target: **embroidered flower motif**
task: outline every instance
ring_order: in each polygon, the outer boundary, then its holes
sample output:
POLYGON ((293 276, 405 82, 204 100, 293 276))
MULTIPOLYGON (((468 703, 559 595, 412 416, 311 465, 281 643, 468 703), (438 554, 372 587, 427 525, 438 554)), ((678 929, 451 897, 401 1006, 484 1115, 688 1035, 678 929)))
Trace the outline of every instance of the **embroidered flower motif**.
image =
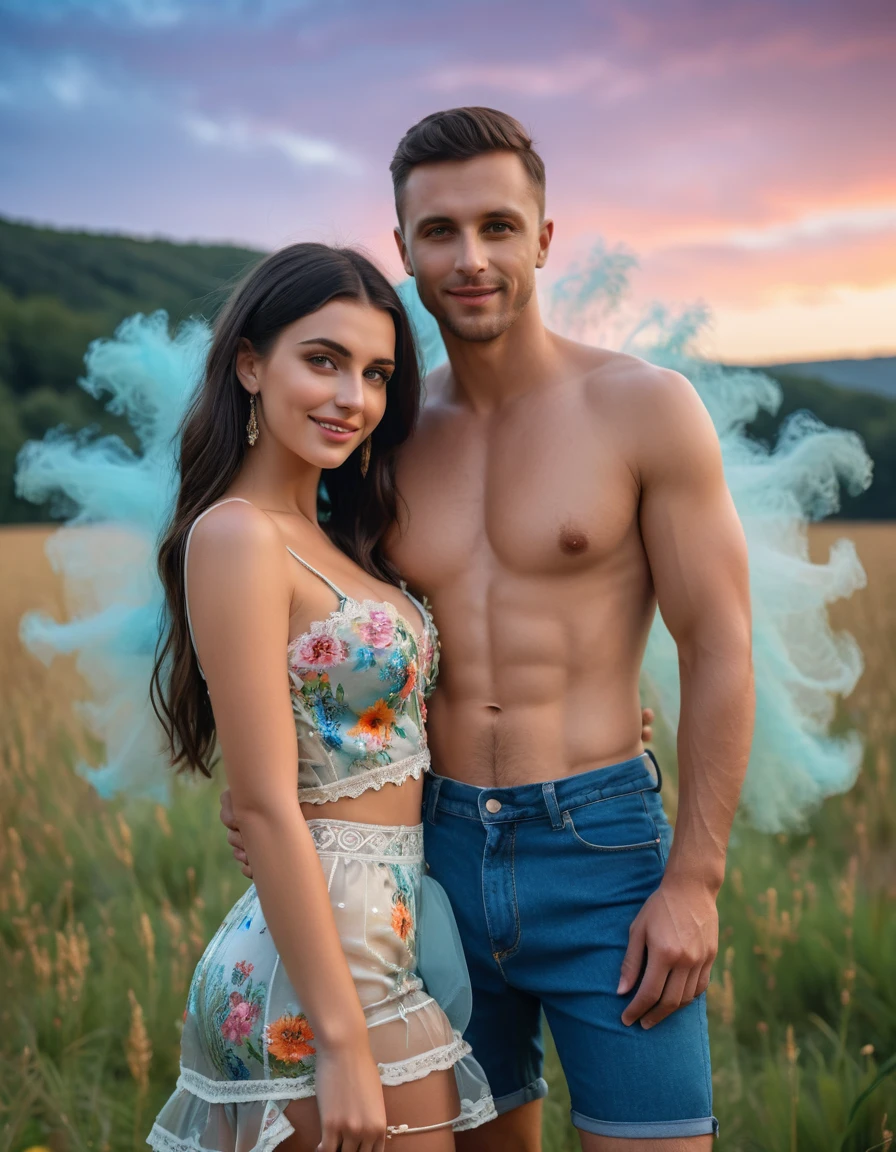
POLYGON ((297 1063, 307 1056, 315 1054, 316 1050, 310 1042, 314 1039, 314 1034, 305 1015, 285 1015, 268 1025, 265 1031, 265 1039, 268 1051, 273 1058, 288 1063, 297 1063))
POLYGON ((300 668, 323 668, 336 666, 347 659, 349 652, 347 644, 337 637, 324 634, 304 637, 297 649, 298 659, 291 660, 291 666, 295 672, 300 668))
POLYGON ((367 646, 356 648, 354 670, 359 671, 367 670, 375 665, 375 657, 374 648, 367 646))
POLYGON ((254 965, 247 961, 239 961, 234 966, 231 981, 238 986, 242 984, 251 974, 254 970, 254 965))
POLYGON ((410 911, 400 895, 395 898, 393 906, 391 921, 391 925, 394 932, 405 942, 413 927, 413 923, 410 911))
POLYGON ((392 691, 397 691, 406 679, 408 663, 406 656, 399 650, 395 650, 388 660, 379 671, 379 679, 383 681, 392 681, 392 691))
POLYGON ((417 665, 415 661, 411 661, 408 665, 406 671, 406 678, 404 683, 399 692, 400 699, 405 700, 409 697, 416 687, 417 681, 417 665))
POLYGON ((342 740, 338 726, 328 713, 323 701, 319 699, 314 702, 313 708, 316 724, 321 737, 328 746, 334 749, 342 748, 342 740))
POLYGON ((244 1039, 251 1034, 253 1028, 260 1014, 260 1005, 245 1000, 238 992, 233 992, 230 997, 231 1011, 221 1025, 221 1032, 224 1038, 238 1046, 242 1045, 244 1039))
POLYGON ((391 647, 393 641, 394 627, 393 622, 388 613, 382 610, 372 609, 369 614, 368 620, 356 624, 356 630, 363 641, 375 649, 385 649, 391 647))
POLYGON ((358 723, 349 730, 348 735, 359 737, 369 751, 381 751, 391 738, 391 728, 395 721, 395 713, 384 699, 380 699, 358 716, 358 723))

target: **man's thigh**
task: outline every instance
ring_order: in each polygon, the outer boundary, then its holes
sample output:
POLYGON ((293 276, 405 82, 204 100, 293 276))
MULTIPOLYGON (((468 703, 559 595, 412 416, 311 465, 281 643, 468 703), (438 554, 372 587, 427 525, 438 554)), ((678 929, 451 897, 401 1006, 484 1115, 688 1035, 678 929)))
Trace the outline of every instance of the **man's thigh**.
MULTIPOLYGON (((440 813, 425 825, 425 853, 429 874, 444 887, 452 904, 470 975, 472 994, 472 1015, 464 1036, 485 1073, 499 1114, 508 1113, 540 1099, 548 1092, 542 1076, 543 1054, 540 1001, 526 992, 513 987, 507 979, 500 959, 495 955, 483 899, 483 856, 486 838, 480 823, 449 814, 440 813)), ((490 1123, 483 1131, 495 1131, 490 1123)))
MULTIPOLYGON (((650 1029, 622 1024, 621 1015, 634 992, 622 997, 616 993, 632 920, 663 878, 669 831, 658 793, 648 787, 562 810, 553 827, 533 824, 522 829, 516 844, 516 878, 521 920, 521 945, 518 955, 506 965, 509 977, 541 1001, 569 1087, 573 1122, 582 1134, 625 1142, 662 1141, 663 1152, 671 1152, 667 1140, 688 1140, 713 1134, 718 1125, 713 1117, 705 997, 700 998, 650 1029)), ((592 1140, 588 1150, 603 1148, 592 1140)))
POLYGON ((579 1132, 583 1152, 710 1152, 713 1146, 714 1137, 710 1135, 693 1137, 649 1139, 624 1139, 612 1137, 605 1137, 579 1132))
POLYGON ((471 1131, 457 1133, 455 1137, 457 1152, 526 1152, 541 1152, 542 1144, 541 1134, 543 1105, 539 1098, 501 1115, 489 1123, 471 1131))

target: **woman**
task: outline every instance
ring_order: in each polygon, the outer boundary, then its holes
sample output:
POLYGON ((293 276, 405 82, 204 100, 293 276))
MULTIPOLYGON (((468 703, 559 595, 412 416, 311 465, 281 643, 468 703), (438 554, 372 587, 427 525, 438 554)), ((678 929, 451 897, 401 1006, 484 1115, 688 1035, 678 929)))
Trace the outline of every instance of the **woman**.
POLYGON ((437 638, 427 609, 407 594, 381 547, 398 511, 392 453, 411 433, 418 411, 420 384, 410 327, 395 291, 369 261, 352 251, 305 243, 282 250, 261 263, 235 292, 217 324, 202 387, 183 428, 177 510, 160 550, 159 567, 167 597, 168 625, 154 671, 153 700, 171 743, 173 763, 208 774, 210 754, 218 743, 256 884, 232 909, 196 968, 185 1016, 180 1080, 148 1138, 154 1148, 263 1152, 279 1144, 296 1152, 382 1152, 385 1139, 400 1133, 406 1152, 440 1152, 453 1148, 453 1128, 473 1127, 495 1116, 484 1075, 416 972, 417 922, 422 873, 421 776, 427 764, 424 700, 436 678, 437 638), (325 470, 326 506, 319 516, 319 491, 325 470))

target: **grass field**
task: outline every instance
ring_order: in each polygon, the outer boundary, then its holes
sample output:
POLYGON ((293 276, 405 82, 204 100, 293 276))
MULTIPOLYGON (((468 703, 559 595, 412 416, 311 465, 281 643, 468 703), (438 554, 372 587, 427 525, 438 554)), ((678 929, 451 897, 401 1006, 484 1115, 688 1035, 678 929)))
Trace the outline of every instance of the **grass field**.
MULTIPOLYGON (((44 530, 0 530, 0 573, 4 595, 0 623, 0 981, 0 1152, 43 1146, 58 1152, 119 1152, 140 1147, 156 1110, 173 1087, 177 1075, 178 1033, 190 972, 216 924, 246 884, 231 860, 217 820, 217 786, 183 784, 166 810, 150 803, 104 804, 72 770, 76 761, 97 759, 73 706, 80 685, 70 660, 45 668, 19 648, 16 632, 22 611, 37 607, 64 616, 61 591, 43 556, 44 530)), ((834 610, 835 623, 857 635, 867 659, 866 673, 837 723, 860 728, 867 740, 864 772, 852 794, 828 801, 805 836, 764 837, 744 829, 737 836, 720 902, 722 943, 710 997, 716 1112, 723 1123, 718 1152, 856 1152, 890 1148, 896 1121, 896 801, 892 772, 896 750, 896 526, 841 526, 815 528, 811 544, 821 554, 835 535, 852 535, 868 572, 870 587, 834 610)), ((544 1152, 576 1149, 561 1072, 550 1060, 544 1152)))

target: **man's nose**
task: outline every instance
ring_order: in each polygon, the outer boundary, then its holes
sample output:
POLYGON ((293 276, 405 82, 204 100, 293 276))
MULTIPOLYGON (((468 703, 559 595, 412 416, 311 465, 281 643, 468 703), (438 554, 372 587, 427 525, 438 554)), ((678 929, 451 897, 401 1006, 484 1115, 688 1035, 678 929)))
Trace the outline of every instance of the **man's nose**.
POLYGON ((477 234, 466 234, 461 237, 461 242, 458 249, 455 265, 456 270, 471 279, 486 269, 488 265, 481 239, 477 234))

